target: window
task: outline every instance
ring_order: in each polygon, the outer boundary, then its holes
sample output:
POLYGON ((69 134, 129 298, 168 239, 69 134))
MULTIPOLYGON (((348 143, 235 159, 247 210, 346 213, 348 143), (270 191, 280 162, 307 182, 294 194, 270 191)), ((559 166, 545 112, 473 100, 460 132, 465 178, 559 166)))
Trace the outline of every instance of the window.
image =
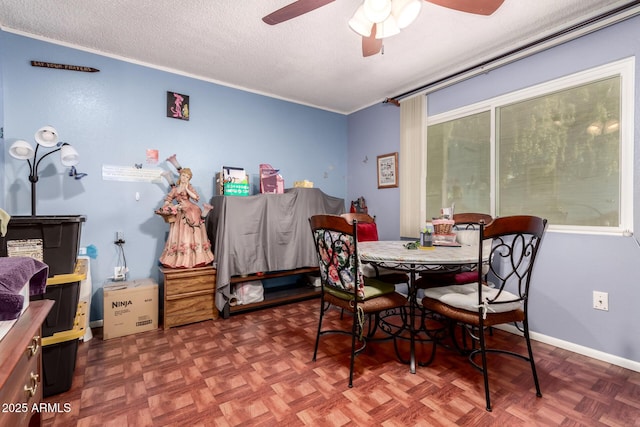
POLYGON ((500 216, 530 214, 547 218, 552 228, 573 231, 616 232, 631 230, 633 146, 633 61, 625 60, 602 67, 489 100, 481 105, 475 105, 428 118, 426 157, 427 192, 426 196, 427 218, 438 217, 440 208, 455 205, 455 212, 482 212, 500 216))
POLYGON ((490 212, 490 113, 486 111, 427 127, 427 218, 439 217, 440 208, 455 205, 456 212, 490 212))

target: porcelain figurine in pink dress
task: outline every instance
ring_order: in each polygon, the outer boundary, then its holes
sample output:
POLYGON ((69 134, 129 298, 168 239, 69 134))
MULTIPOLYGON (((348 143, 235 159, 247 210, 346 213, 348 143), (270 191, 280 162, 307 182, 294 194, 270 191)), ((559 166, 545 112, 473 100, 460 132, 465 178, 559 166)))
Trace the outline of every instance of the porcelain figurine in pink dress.
POLYGON ((160 262, 163 266, 171 268, 189 268, 205 266, 213 262, 214 256, 211 250, 211 245, 208 239, 202 211, 195 202, 199 202, 199 196, 191 184, 192 173, 189 168, 181 168, 178 183, 171 190, 165 198, 164 206, 159 210, 170 224, 170 231, 163 251, 160 258, 160 262))

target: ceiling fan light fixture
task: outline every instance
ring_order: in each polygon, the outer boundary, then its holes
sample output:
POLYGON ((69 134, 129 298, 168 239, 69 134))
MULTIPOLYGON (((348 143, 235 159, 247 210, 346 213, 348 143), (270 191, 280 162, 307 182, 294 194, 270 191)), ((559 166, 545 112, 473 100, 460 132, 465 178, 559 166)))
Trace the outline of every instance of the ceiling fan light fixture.
POLYGON ((400 29, 397 24, 395 17, 393 15, 389 15, 388 18, 381 23, 377 24, 377 31, 375 37, 377 39, 382 39, 390 37, 396 35, 400 33, 400 29))
POLYGON ((364 0, 363 7, 364 13, 368 20, 374 23, 380 23, 386 20, 391 14, 392 4, 391 0, 364 0))
POLYGON ((360 35, 364 37, 370 37, 373 23, 367 19, 364 13, 364 8, 362 4, 358 8, 351 19, 349 21, 349 27, 354 31, 360 35))
POLYGON ((396 18, 397 26, 401 29, 408 27, 418 16, 421 10, 423 0, 393 0, 392 5, 392 15, 396 18))

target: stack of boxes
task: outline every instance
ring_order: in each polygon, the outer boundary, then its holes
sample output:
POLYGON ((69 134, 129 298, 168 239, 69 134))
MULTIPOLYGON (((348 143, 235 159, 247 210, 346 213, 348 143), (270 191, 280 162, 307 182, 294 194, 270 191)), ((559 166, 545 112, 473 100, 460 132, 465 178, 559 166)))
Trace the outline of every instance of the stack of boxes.
POLYGON ((87 219, 83 216, 14 216, 9 219, 6 235, 0 239, 0 256, 28 256, 40 260, 49 266, 49 276, 44 294, 29 297, 31 301, 45 299, 54 300, 54 304, 42 326, 43 397, 67 391, 71 386, 76 360, 76 355, 79 339, 84 335, 88 308, 86 303, 79 304, 80 282, 85 279, 89 261, 79 262, 77 258, 82 224, 87 219))
POLYGON ((75 270, 72 274, 57 275, 48 279, 45 294, 31 297, 31 300, 50 299, 55 301, 54 305, 42 326, 42 336, 43 398, 67 391, 71 388, 79 341, 84 336, 88 311, 87 301, 79 302, 80 282, 86 278, 88 260, 79 260, 75 270))

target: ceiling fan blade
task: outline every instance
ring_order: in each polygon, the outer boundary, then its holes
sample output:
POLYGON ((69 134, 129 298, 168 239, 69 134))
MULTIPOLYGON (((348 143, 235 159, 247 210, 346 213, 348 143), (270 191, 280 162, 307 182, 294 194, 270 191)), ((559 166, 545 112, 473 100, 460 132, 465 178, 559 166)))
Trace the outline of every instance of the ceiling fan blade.
POLYGON ((336 0, 298 0, 286 6, 285 6, 262 18, 264 22, 270 25, 278 24, 304 14, 335 1, 336 0))
POLYGON ((363 57, 366 57, 374 55, 380 52, 382 48, 382 39, 375 39, 376 31, 376 24, 373 24, 371 34, 369 37, 362 37, 362 49, 363 57))
POLYGON ((487 16, 493 14, 502 4, 505 0, 424 0, 430 3, 456 10, 469 13, 483 15, 487 16))

